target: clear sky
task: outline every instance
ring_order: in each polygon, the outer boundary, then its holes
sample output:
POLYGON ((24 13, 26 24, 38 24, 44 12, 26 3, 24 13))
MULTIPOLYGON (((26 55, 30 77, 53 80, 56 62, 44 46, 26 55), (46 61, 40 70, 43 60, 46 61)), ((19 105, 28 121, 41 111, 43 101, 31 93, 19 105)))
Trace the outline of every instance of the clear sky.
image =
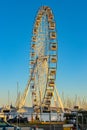
POLYGON ((35 17, 38 10, 40 6, 45 5, 49 6, 53 11, 55 17, 58 39, 58 58, 57 79, 56 84, 60 94, 63 92, 66 96, 72 96, 72 97, 77 94, 77 95, 82 97, 83 96, 87 97, 87 0, 0 0, 0 106, 8 103, 8 91, 9 93, 9 102, 15 103, 17 94, 17 81, 19 84, 19 90, 23 91, 24 90, 28 80, 29 74, 29 47, 32 35, 32 31, 35 17))

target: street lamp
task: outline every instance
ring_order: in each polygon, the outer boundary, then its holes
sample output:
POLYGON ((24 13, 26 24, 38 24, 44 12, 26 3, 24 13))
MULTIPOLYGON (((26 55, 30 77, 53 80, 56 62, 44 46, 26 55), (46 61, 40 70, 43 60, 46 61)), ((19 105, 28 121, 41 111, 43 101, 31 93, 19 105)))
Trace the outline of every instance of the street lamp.
MULTIPOLYGON (((83 114, 82 113, 78 113, 78 116, 82 117, 81 119, 82 119, 81 121, 82 125, 82 130, 83 130, 83 119, 83 114)), ((77 130, 78 130, 78 129, 77 128, 77 130)))

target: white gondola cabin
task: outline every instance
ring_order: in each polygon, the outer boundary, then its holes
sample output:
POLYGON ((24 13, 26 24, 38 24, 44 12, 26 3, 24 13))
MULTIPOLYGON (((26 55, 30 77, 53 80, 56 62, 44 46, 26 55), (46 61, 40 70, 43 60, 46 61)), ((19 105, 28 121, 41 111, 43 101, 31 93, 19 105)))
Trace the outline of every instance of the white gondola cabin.
POLYGON ((55 22, 49 22, 49 29, 53 29, 51 30, 55 29, 55 22))
POLYGON ((56 70, 50 70, 50 75, 55 75, 56 74, 56 70))
POLYGON ((34 28, 33 33, 36 34, 38 33, 37 28, 34 28))
POLYGON ((39 21, 40 23, 41 17, 38 16, 36 20, 39 24, 39 21))
POLYGON ((45 103, 46 105, 50 105, 51 101, 50 100, 46 100, 45 103))
POLYGON ((32 44, 32 48, 35 49, 36 48, 36 44, 32 44))
POLYGON ((57 62, 57 58, 56 57, 52 57, 51 60, 52 63, 56 63, 57 62))
POLYGON ((50 35, 50 39, 56 39, 56 32, 51 32, 50 35))
POLYGON ((47 96, 51 96, 52 97, 53 96, 53 92, 47 92, 47 96))
POLYGON ((33 65, 35 64, 35 61, 30 61, 30 64, 33 65))
POLYGON ((54 81, 50 81, 49 83, 49 87, 54 87, 55 85, 54 81))
POLYGON ((56 43, 52 43, 50 47, 50 50, 55 51, 57 50, 57 44, 56 43))
POLYGON ((51 13, 49 13, 48 16, 48 22, 51 22, 53 18, 53 14, 51 13))
POLYGON ((32 52, 31 55, 31 57, 34 57, 35 56, 35 52, 32 52))
POLYGON ((32 39, 33 42, 36 42, 36 36, 33 36, 32 39))
POLYGON ((40 21, 36 21, 35 25, 36 29, 39 25, 40 23, 40 21))
POLYGON ((36 77, 32 77, 31 80, 34 80, 35 78, 36 77))

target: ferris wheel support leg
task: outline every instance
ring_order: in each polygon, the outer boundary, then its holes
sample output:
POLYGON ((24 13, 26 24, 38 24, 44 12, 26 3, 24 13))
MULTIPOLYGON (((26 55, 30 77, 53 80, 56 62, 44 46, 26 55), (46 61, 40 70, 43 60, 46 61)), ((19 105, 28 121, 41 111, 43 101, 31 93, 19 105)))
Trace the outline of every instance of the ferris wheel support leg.
POLYGON ((64 109, 62 101, 59 95, 58 90, 55 85, 55 90, 57 97, 57 98, 62 109, 62 112, 64 112, 64 109))

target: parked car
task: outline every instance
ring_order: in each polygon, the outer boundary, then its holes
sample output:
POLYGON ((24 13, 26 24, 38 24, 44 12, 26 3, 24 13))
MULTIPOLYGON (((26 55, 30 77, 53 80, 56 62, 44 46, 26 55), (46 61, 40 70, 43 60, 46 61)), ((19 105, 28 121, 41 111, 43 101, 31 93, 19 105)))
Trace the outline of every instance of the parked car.
POLYGON ((10 128, 13 128, 13 130, 20 130, 20 128, 7 122, 0 118, 0 130, 2 127, 2 130, 6 130, 10 128))

